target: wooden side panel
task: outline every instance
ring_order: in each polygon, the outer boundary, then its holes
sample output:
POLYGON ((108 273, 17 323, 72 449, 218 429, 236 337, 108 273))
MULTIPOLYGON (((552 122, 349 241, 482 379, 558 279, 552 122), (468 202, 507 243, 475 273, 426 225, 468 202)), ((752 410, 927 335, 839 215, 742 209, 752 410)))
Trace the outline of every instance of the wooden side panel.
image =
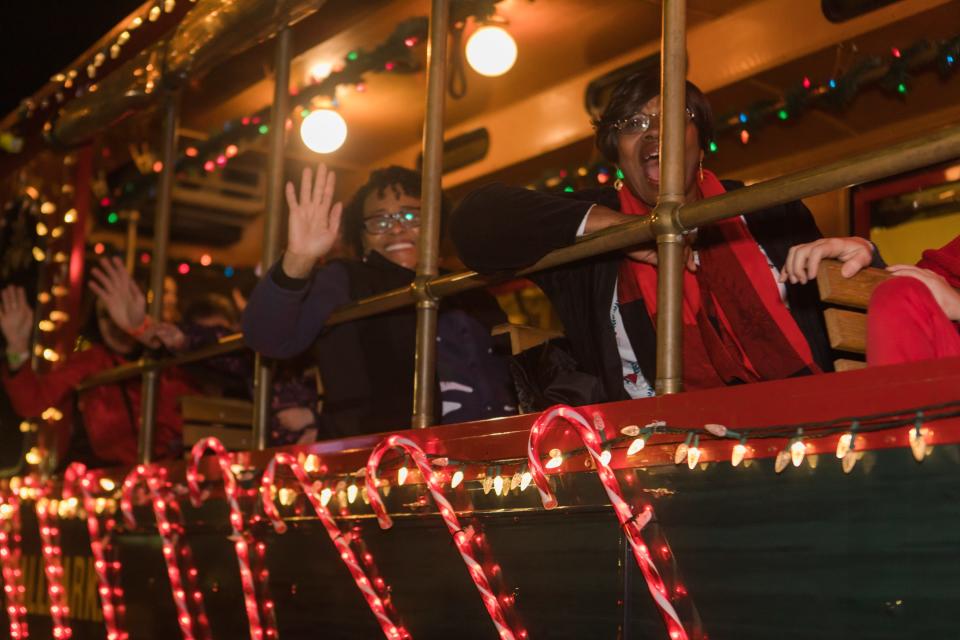
POLYGON ((866 343, 866 314, 840 309, 828 309, 823 313, 832 349, 857 353, 865 353, 866 343))
POLYGON ((841 305, 861 309, 866 309, 873 291, 880 283, 892 276, 883 269, 872 268, 864 269, 850 279, 841 275, 842 263, 836 260, 826 260, 821 263, 818 273, 817 280, 820 296, 825 303, 841 305))

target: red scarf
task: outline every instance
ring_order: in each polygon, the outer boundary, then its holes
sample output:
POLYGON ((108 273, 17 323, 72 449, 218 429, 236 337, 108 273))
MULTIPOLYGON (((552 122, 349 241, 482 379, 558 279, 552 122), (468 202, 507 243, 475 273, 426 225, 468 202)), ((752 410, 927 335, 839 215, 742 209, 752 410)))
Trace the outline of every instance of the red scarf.
POLYGON ((938 250, 929 249, 923 252, 922 259, 917 263, 918 267, 932 270, 945 278, 952 287, 960 289, 960 235, 938 250))
MULTIPOLYGON (((697 244, 700 265, 696 274, 684 270, 683 338, 684 342, 684 383, 687 390, 716 387, 730 384, 786 378, 806 371, 819 372, 805 338, 782 300, 767 260, 742 219, 738 215, 700 229, 697 244)), ((641 298, 651 319, 656 323, 657 301, 657 267, 625 258, 621 265, 618 283, 619 302, 623 305, 641 298)), ((648 215, 651 209, 624 187, 619 193, 622 212, 635 215, 648 215)), ((704 170, 699 186, 703 197, 707 198, 725 193, 725 189, 713 173, 704 170)))

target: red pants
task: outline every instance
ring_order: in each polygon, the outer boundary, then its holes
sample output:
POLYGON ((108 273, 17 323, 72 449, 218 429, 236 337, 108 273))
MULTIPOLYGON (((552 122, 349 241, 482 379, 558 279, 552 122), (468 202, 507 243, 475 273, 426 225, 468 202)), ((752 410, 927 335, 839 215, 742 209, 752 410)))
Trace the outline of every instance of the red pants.
POLYGON ((918 280, 910 277, 894 277, 878 286, 870 300, 867 318, 867 361, 869 365, 884 365, 956 356, 960 356, 960 336, 957 325, 950 321, 926 286, 918 280))

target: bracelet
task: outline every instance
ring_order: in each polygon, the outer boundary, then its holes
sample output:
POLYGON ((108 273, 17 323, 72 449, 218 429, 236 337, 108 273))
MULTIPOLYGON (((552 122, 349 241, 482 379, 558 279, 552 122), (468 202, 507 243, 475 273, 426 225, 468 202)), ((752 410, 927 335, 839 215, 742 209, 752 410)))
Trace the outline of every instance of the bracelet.
POLYGON ((137 327, 130 330, 128 332, 133 338, 138 338, 142 335, 151 327, 153 323, 152 319, 149 315, 145 315, 144 319, 141 324, 137 327))
POLYGON ((18 369, 25 361, 29 359, 30 355, 28 351, 16 352, 10 352, 6 352, 6 357, 8 368, 12 371, 18 369))

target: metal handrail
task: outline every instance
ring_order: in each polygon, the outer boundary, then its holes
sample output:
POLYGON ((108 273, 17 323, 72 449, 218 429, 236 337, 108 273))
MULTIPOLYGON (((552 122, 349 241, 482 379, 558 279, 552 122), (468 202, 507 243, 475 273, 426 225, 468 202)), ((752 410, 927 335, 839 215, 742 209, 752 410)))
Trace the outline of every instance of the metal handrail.
MULTIPOLYGON (((828 165, 798 172, 731 191, 726 194, 681 206, 676 213, 679 226, 686 231, 736 215, 747 214, 772 206, 960 157, 960 126, 953 126, 914 140, 843 159, 828 165)), ((586 236, 570 246, 553 251, 531 266, 508 277, 522 276, 597 255, 651 241, 654 237, 650 218, 645 217, 586 236)), ((168 358, 143 360, 118 367, 87 378, 78 388, 84 389, 133 377, 149 369, 162 369, 244 349, 242 334, 235 334, 221 340, 218 344, 168 358)), ((326 325, 338 324, 400 308, 417 302, 412 286, 386 292, 342 306, 331 314, 326 325)), ((430 279, 427 284, 430 294, 438 298, 481 287, 505 278, 487 276, 471 271, 462 271, 430 279)))

